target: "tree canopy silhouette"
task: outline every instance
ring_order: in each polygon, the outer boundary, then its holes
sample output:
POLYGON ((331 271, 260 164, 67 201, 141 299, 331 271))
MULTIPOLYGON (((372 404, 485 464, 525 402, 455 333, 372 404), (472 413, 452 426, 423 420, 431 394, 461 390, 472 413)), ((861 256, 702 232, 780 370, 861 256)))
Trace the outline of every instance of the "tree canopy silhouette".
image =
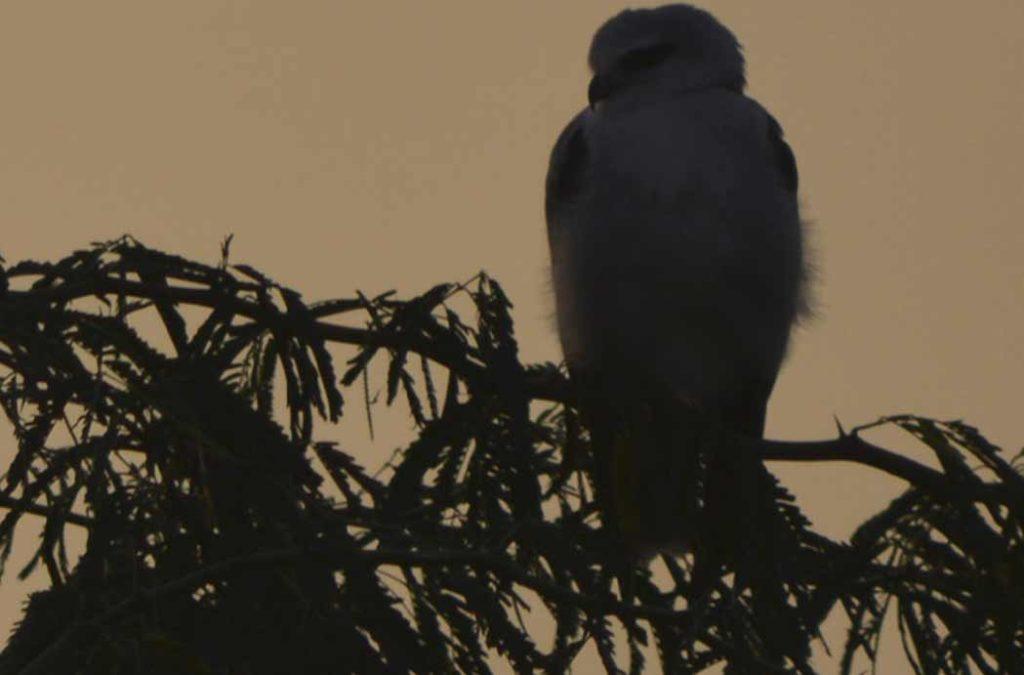
MULTIPOLYGON (((25 261, 0 270, 0 403, 15 432, 18 447, 0 483, 2 560, 11 555, 16 527, 24 516, 44 518, 43 534, 22 576, 44 567, 51 588, 32 595, 0 659, 0 673, 189 673, 486 672, 501 658, 520 671, 566 672, 582 648, 592 643, 608 672, 640 672, 653 646, 665 672, 694 672, 723 661, 731 672, 770 672, 764 649, 775 637, 729 571, 698 593, 688 555, 623 566, 593 497, 588 435, 578 417, 573 385, 554 364, 524 365, 519 361, 508 299, 497 282, 483 273, 464 284, 443 284, 405 301, 391 293, 307 303, 299 294, 245 265, 230 265, 226 240, 220 265, 206 265, 150 249, 127 237, 76 252, 55 263, 25 261), (385 403, 405 403, 417 435, 391 459, 388 470, 374 475, 337 444, 316 438, 317 425, 372 413, 371 363, 386 362, 385 403), (154 311, 166 332, 166 350, 139 335, 132 321, 154 311), (73 565, 66 550, 68 528, 85 528, 85 553, 73 565), (550 622, 527 619, 530 608, 550 614, 550 622)), ((875 657, 884 621, 896 620, 908 659, 918 673, 1024 672, 1024 554, 1021 547, 1024 479, 1013 461, 967 424, 898 415, 873 424, 902 427, 935 454, 936 469, 868 443, 855 430, 822 442, 734 441, 732 448, 771 460, 859 462, 906 480, 908 490, 840 543, 815 533, 784 488, 772 482, 764 524, 784 546, 769 563, 786 568, 780 589, 806 650, 832 608, 841 607, 850 623, 840 662, 844 673, 875 657)), ((781 665, 784 671, 813 672, 804 656, 781 665)))

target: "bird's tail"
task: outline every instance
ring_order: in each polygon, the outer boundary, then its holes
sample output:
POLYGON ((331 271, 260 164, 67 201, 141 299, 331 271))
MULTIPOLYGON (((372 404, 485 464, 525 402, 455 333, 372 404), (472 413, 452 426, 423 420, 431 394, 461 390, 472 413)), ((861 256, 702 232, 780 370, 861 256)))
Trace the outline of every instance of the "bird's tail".
POLYGON ((710 437, 704 417, 696 407, 675 401, 669 406, 664 401, 651 397, 612 402, 602 401, 589 406, 592 441, 595 463, 595 487, 606 525, 635 557, 642 558, 661 552, 683 553, 691 548, 694 536, 693 527, 703 503, 706 445, 710 437))
MULTIPOLYGON (((743 631, 737 638, 749 637, 750 651, 759 655, 765 664, 773 664, 779 672, 815 673, 809 664, 811 642, 817 635, 816 624, 807 621, 801 608, 807 608, 811 588, 805 571, 819 558, 821 541, 807 529, 810 524, 793 503, 793 498, 767 469, 759 458, 743 448, 744 444, 736 436, 724 436, 716 447, 717 456, 708 460, 706 488, 708 496, 701 514, 695 560, 694 585, 698 593, 710 591, 711 584, 720 584, 721 571, 726 570, 736 573, 729 593, 736 598, 745 596, 749 590, 748 613, 751 631, 743 631)), ((734 668, 726 672, 748 672, 734 668)))
MULTIPOLYGON (((750 589, 750 620, 761 643, 751 648, 765 658, 762 664, 790 662, 799 669, 808 659, 808 631, 787 599, 794 586, 785 566, 799 554, 801 522, 782 522, 779 500, 788 496, 758 458, 742 448, 736 437, 735 420, 730 424, 693 402, 671 397, 632 398, 628 401, 592 401, 587 407, 594 459, 594 484, 606 528, 633 561, 661 553, 694 555, 694 574, 690 585, 694 601, 710 595, 726 570, 736 573, 733 590, 737 596, 750 589)), ((740 430, 745 436, 754 430, 760 436, 763 419, 763 406, 749 429, 740 430)))

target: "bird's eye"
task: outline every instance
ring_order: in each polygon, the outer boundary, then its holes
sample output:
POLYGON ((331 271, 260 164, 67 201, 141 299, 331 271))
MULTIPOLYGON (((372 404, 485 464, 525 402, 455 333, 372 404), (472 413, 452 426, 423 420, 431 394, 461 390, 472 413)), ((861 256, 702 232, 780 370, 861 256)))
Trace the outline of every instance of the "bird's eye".
POLYGON ((632 50, 623 55, 619 61, 619 66, 626 70, 642 70, 650 68, 660 63, 669 57, 676 50, 672 44, 662 43, 647 46, 632 50))

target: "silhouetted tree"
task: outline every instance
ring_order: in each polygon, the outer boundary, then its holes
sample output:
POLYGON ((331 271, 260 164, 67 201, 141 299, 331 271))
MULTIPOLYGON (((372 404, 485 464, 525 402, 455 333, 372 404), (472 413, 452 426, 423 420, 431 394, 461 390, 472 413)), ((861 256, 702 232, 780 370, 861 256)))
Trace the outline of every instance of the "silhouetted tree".
MULTIPOLYGON (((495 654, 520 671, 565 672, 583 647, 592 642, 609 672, 644 669, 644 647, 652 638, 665 672, 693 672, 724 661, 732 672, 768 673, 765 645, 776 638, 728 570, 698 593, 689 556, 659 558, 669 582, 657 581, 648 564, 624 568, 593 499, 588 437, 577 416, 572 386, 556 366, 520 364, 507 299, 498 283, 483 274, 464 284, 437 286, 407 301, 389 294, 312 303, 246 265, 229 265, 227 240, 220 265, 208 266, 156 251, 127 238, 73 253, 57 263, 22 262, 0 271, 0 402, 15 431, 18 449, 0 484, 2 557, 7 561, 22 516, 45 518, 42 537, 22 577, 43 565, 51 588, 32 595, 0 661, 0 673, 212 673, 487 672, 495 654), (344 388, 353 389, 371 412, 370 364, 386 360, 386 403, 404 398, 417 436, 390 461, 389 470, 373 476, 335 443, 317 441, 314 422, 341 420, 344 388), (139 313, 156 310, 170 343, 163 352, 132 328, 139 313), (69 526, 87 530, 85 554, 72 566, 65 548, 69 526), (531 597, 554 617, 549 624, 523 620, 531 597), (275 382, 283 382, 287 418, 275 423, 275 382), (335 369, 338 344, 350 349, 343 373, 335 369), (467 299, 474 310, 470 321, 453 308, 467 299)), ((822 442, 731 441, 730 449, 770 459, 856 461, 905 479, 910 489, 839 544, 814 533, 785 490, 771 480, 762 523, 773 541, 780 588, 806 652, 824 618, 839 603, 850 622, 841 668, 850 673, 858 653, 873 661, 887 611, 897 621, 908 658, 919 673, 1024 672, 1024 555, 1021 548, 1024 478, 999 450, 968 425, 901 415, 876 422, 905 429, 936 454, 936 470, 865 442, 856 431, 822 442)), ((783 669, 810 673, 805 657, 796 656, 783 669)))

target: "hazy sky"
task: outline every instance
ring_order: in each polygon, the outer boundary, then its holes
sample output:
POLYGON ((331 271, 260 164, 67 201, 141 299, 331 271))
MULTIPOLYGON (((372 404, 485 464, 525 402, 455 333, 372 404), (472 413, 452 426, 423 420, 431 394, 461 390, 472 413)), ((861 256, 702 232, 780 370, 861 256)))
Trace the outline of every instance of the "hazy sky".
MULTIPOLYGON (((233 256, 316 298, 392 288, 408 294, 485 269, 504 283, 513 300, 525 359, 559 359, 552 323, 541 194, 548 153, 561 126, 585 103, 587 46, 595 27, 625 4, 592 0, 572 2, 231 2, 204 0, 152 3, 102 0, 88 3, 5 3, 0 10, 0 229, 0 251, 9 260, 58 257, 89 242, 129 232, 150 245, 213 262, 223 235, 235 233, 233 256)), ((950 3, 870 0, 855 3, 722 1, 702 4, 736 32, 746 49, 752 93, 780 119, 799 162, 802 196, 818 269, 818 317, 799 332, 769 410, 769 436, 808 439, 832 435, 834 413, 848 426, 900 411, 968 420, 1010 450, 1021 447, 1020 384, 1024 379, 1024 235, 1017 224, 1024 205, 1020 166, 1024 153, 1024 4, 1009 0, 950 3)), ((842 536, 899 491, 899 484, 847 466, 781 467, 780 472, 815 523, 828 534, 842 536)), ((0 593, 0 635, 20 610, 16 603, 28 587, 8 576, 0 593)), ((384 458, 392 449, 381 444, 369 450, 384 458)), ((11 441, 0 439, 0 452, 9 457, 11 441)))

